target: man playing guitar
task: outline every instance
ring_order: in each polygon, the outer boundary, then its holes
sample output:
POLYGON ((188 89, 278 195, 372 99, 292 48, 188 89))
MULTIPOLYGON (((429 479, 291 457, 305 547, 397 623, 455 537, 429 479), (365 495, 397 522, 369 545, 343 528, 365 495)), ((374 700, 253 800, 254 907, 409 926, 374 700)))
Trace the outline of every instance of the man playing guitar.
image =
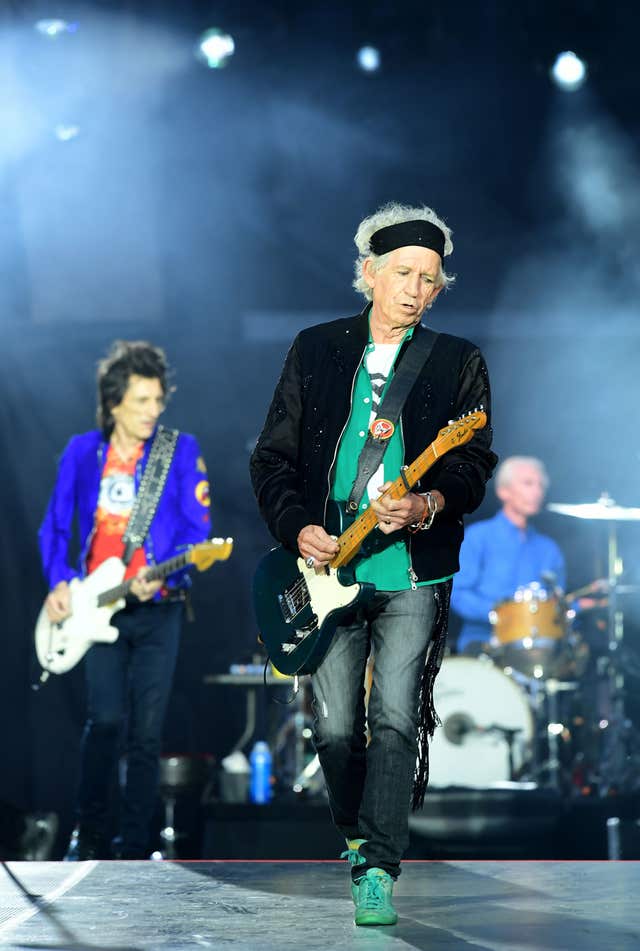
POLYGON ((54 624, 64 621, 73 611, 70 580, 88 575, 112 556, 123 557, 125 550, 124 534, 132 529, 129 521, 150 456, 164 472, 152 486, 150 464, 149 491, 138 502, 156 492, 155 505, 146 508, 151 521, 140 538, 129 541, 125 577, 131 579, 126 605, 112 617, 119 636, 113 643, 94 643, 86 657, 88 713, 83 735, 76 829, 66 858, 145 858, 149 851, 149 827, 154 809, 163 724, 176 661, 188 578, 183 570, 163 580, 147 580, 148 568, 209 537, 209 489, 205 465, 195 437, 157 427, 169 393, 167 362, 163 351, 145 342, 117 341, 98 368, 98 429, 72 437, 61 458, 57 480, 39 534, 44 571, 51 589, 45 603, 48 619, 54 624), (111 851, 109 841, 111 826, 109 795, 123 740, 126 760, 126 778, 122 792, 121 825, 111 851), (70 566, 72 527, 77 516, 81 553, 77 569, 70 566))
MULTIPOLYGON (((373 597, 343 618, 319 667, 312 673, 315 743, 326 781, 334 823, 347 841, 356 925, 392 925, 397 919, 391 893, 408 840, 408 817, 412 792, 414 807, 421 804, 428 776, 427 739, 435 724, 431 690, 442 658, 451 578, 457 569, 463 515, 479 506, 496 459, 490 448, 491 424, 438 460, 425 476, 400 498, 389 487, 452 420, 482 406, 490 414, 488 376, 479 350, 465 340, 434 332, 421 325, 422 315, 452 278, 444 272, 444 257, 452 252, 449 228, 429 208, 388 205, 362 222, 355 237, 358 253, 355 287, 369 302, 360 315, 310 328, 300 333, 291 347, 251 461, 252 481, 260 509, 274 537, 321 579, 341 551, 326 517, 331 501, 359 518, 372 510, 377 520, 374 549, 365 551, 355 567, 355 581, 376 589, 373 597), (385 413, 384 399, 398 377, 411 381, 400 416, 385 413), (368 709, 369 745, 365 731, 364 672, 370 650, 376 656, 368 709), (388 441, 382 465, 363 464, 369 432, 373 442, 388 441), (402 364, 417 350, 425 358, 410 375, 402 364)), ((299 605, 306 600, 306 581, 285 592, 277 610, 290 617, 294 636, 299 605)))

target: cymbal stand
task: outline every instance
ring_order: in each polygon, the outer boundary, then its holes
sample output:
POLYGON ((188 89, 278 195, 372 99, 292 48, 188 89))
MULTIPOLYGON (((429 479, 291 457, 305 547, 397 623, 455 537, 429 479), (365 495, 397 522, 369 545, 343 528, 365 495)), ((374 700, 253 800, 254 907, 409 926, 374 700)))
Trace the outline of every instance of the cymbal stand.
POLYGON ((609 694, 609 709, 602 712, 601 726, 606 730, 600 770, 602 779, 601 793, 606 795, 613 786, 618 790, 625 784, 626 776, 627 742, 628 725, 625 714, 625 681, 622 660, 622 653, 624 634, 624 617, 617 595, 618 581, 623 569, 622 562, 619 556, 616 520, 607 520, 608 544, 608 610, 607 615, 608 647, 606 676, 609 694))

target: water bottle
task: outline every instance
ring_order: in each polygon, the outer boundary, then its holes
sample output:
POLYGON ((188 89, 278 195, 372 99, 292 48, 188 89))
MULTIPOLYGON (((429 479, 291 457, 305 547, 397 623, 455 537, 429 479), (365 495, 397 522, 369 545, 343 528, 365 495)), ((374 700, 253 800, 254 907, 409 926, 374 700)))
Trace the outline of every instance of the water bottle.
POLYGON ((263 741, 257 741, 254 746, 250 756, 250 798, 253 803, 264 804, 269 802, 272 793, 271 784, 271 777, 272 757, 267 743, 263 741))

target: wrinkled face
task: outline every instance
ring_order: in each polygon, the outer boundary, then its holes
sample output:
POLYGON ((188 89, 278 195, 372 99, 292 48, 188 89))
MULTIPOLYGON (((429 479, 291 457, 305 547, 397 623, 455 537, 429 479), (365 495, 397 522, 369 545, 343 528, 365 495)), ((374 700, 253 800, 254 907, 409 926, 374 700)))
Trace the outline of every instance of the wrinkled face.
POLYGON ((499 487, 495 492, 508 510, 522 517, 529 518, 539 513, 545 494, 545 482, 542 474, 536 466, 523 463, 515 466, 509 482, 499 487))
POLYGON ((140 441, 145 441, 150 437, 165 406, 165 399, 161 384, 159 379, 142 377, 134 374, 129 378, 128 387, 120 403, 111 410, 115 422, 114 431, 125 438, 140 441))
POLYGON ((418 323, 425 309, 437 296, 442 287, 436 284, 440 273, 441 259, 437 252, 431 249, 417 246, 410 246, 397 249, 390 253, 387 263, 382 269, 375 271, 371 266, 371 258, 364 262, 363 274, 367 282, 372 289, 374 306, 378 317, 392 326, 411 326, 418 323))

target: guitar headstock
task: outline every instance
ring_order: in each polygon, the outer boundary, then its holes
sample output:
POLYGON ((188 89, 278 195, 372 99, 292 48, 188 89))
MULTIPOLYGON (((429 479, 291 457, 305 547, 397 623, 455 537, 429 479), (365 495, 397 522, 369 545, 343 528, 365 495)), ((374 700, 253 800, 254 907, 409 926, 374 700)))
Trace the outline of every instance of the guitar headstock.
POLYGON ((188 562, 194 564, 198 571, 203 571, 210 567, 214 562, 227 560, 230 556, 233 549, 233 539, 229 538, 223 539, 219 538, 216 538, 194 545, 190 550, 188 554, 188 562))
POLYGON ((487 417, 482 406, 457 419, 450 421, 448 425, 439 431, 435 444, 438 449, 446 451, 457 446, 461 446, 470 441, 473 436, 474 431, 484 428, 487 422, 487 417))

